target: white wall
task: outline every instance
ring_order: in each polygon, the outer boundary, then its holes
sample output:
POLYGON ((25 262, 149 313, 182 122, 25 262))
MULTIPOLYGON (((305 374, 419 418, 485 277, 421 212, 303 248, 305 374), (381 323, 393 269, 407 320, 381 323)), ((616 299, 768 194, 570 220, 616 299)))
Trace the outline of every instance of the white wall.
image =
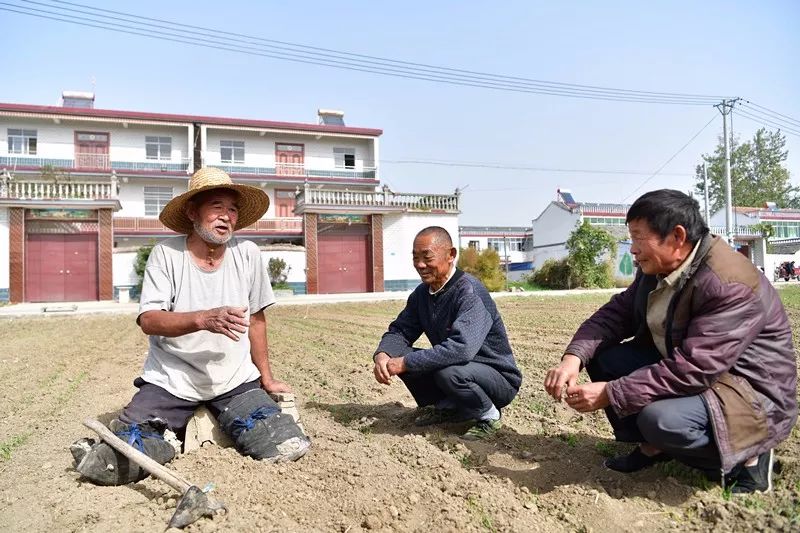
POLYGON ((414 238, 419 231, 428 226, 441 226, 447 230, 456 244, 458 236, 458 214, 449 214, 405 213, 397 215, 384 215, 383 222, 384 272, 384 280, 410 280, 419 278, 412 261, 412 251, 414 238))
POLYGON ((580 215, 577 213, 572 213, 552 203, 550 203, 540 215, 538 218, 532 221, 533 237, 533 243, 534 247, 546 246, 565 242, 580 220, 580 215))
POLYGON ((549 259, 554 259, 558 260, 568 256, 568 251, 565 245, 555 245, 547 247, 539 248, 534 249, 532 258, 533 268, 536 269, 540 268, 545 261, 549 259))
POLYGON ((144 198, 144 186, 151 186, 173 187, 173 196, 179 195, 186 191, 188 187, 188 178, 179 177, 157 179, 153 178, 130 178, 127 183, 122 181, 119 182, 119 198, 121 206, 121 210, 116 212, 114 216, 125 217, 141 217, 145 216, 144 198))
POLYGON ((9 225, 9 219, 8 208, 0 207, 0 288, 10 288, 9 265, 9 251, 10 247, 9 234, 10 230, 9 225))
POLYGON ((114 286, 137 285, 139 281, 134 269, 134 265, 136 257, 136 252, 114 252, 112 255, 112 282, 114 286))
POLYGON ((299 249, 290 251, 286 250, 272 250, 262 251, 261 253, 265 268, 267 268, 268 263, 271 258, 276 257, 284 260, 289 270, 286 282, 295 282, 306 283, 306 254, 305 249, 299 249))
POLYGON ((369 139, 333 137, 323 137, 318 140, 312 135, 299 135, 266 133, 263 137, 256 132, 236 130, 220 130, 209 127, 207 131, 206 165, 212 165, 221 164, 220 157, 220 140, 245 141, 245 159, 244 166, 265 167, 275 167, 275 143, 304 144, 304 166, 313 169, 335 169, 335 164, 333 148, 355 148, 356 170, 361 170, 365 166, 371 167, 376 165, 373 150, 373 142, 369 139))
MULTIPOLYGON (((31 119, 17 119, 13 117, 3 117, 0 121, 0 133, 7 138, 7 128, 35 129, 37 133, 37 154, 30 157, 61 159, 73 159, 75 152, 75 131, 109 133, 111 161, 125 161, 146 162, 145 136, 168 136, 172 138, 172 161, 177 163, 190 156, 188 145, 188 127, 170 126, 155 126, 131 124, 126 128, 119 124, 104 122, 87 122, 63 120, 61 124, 55 124, 51 121, 31 119)), ((8 143, 3 141, 0 145, 0 154, 12 157, 22 156, 18 154, 8 154, 8 143)))

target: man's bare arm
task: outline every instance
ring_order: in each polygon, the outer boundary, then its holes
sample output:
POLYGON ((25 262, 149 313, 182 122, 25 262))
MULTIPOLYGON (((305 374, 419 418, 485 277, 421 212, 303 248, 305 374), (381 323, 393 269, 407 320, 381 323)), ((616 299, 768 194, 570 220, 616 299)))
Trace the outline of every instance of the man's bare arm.
POLYGON ((263 310, 251 315, 250 320, 250 328, 248 333, 251 346, 251 358, 254 364, 258 369, 261 375, 261 382, 262 388, 268 392, 291 392, 291 388, 287 384, 275 379, 272 374, 269 361, 268 348, 266 315, 263 310))
POLYGON ((246 315, 246 308, 240 307, 220 307, 215 309, 191 312, 173 312, 161 310, 146 311, 139 316, 137 320, 144 334, 171 337, 175 337, 198 331, 205 330, 225 335, 233 340, 239 340, 239 334, 245 333, 249 325, 246 315))

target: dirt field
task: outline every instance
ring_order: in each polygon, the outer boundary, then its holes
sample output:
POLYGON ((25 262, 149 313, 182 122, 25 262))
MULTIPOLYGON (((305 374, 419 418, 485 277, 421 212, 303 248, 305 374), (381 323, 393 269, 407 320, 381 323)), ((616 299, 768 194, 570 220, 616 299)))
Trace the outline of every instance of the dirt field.
MULTIPOLYGON (((268 312, 273 372, 295 387, 305 428, 313 440, 313 451, 297 463, 275 466, 240 457, 234 450, 208 447, 180 456, 170 466, 199 486, 214 482, 214 495, 228 504, 228 514, 190 526, 188 531, 484 531, 690 531, 797 530, 800 526, 800 438, 796 433, 777 450, 784 469, 773 494, 730 499, 716 486, 671 462, 628 477, 602 468, 603 456, 628 450, 613 441, 603 414, 579 415, 548 399, 541 386, 545 370, 558 360, 574 329, 608 297, 510 297, 498 301, 526 380, 519 396, 504 413, 505 427, 491 443, 465 443, 456 437, 465 427, 421 429, 412 426, 413 401, 399 381, 386 388, 373 381, 370 358, 380 334, 401 306, 400 302, 274 308, 268 312)), ((80 422, 90 415, 107 422, 131 398, 147 345, 132 316, 79 316, 0 320, 0 531, 163 531, 174 509, 177 495, 163 483, 151 479, 124 487, 97 487, 80 481, 72 468, 68 444, 89 433, 80 422)), ((793 292, 789 311, 796 331, 800 331, 800 298, 793 292)))

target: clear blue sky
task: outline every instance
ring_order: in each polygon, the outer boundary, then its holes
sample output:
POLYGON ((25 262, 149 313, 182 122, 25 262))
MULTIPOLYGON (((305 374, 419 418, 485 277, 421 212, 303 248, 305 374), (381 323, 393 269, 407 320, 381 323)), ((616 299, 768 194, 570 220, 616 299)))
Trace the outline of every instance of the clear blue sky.
MULTIPOLYGON (((445 193, 466 185, 461 225, 528 225, 554 197, 557 187, 570 188, 578 201, 621 202, 714 116, 718 118, 661 172, 635 194, 662 187, 690 190, 700 153, 712 151, 723 127, 714 107, 607 102, 464 87, 307 65, 119 34, 0 11, 5 78, 0 91, 0 101, 57 105, 61 90, 91 90, 94 77, 97 108, 184 113, 315 123, 317 107, 343 109, 347 125, 383 128, 381 179, 397 191, 445 193), (410 158, 495 163, 508 166, 635 171, 633 175, 478 168, 389 163, 410 158)), ((800 31, 800 1, 542 2, 241 2, 170 1, 106 2, 84 0, 89 5, 254 36, 415 62, 552 81, 648 91, 740 96, 800 121, 800 31)), ((793 184, 800 180, 800 137, 787 135, 793 184)), ((733 128, 742 138, 748 139, 760 125, 735 115, 733 128)), ((17 0, 8 3, 51 9, 17 0)))

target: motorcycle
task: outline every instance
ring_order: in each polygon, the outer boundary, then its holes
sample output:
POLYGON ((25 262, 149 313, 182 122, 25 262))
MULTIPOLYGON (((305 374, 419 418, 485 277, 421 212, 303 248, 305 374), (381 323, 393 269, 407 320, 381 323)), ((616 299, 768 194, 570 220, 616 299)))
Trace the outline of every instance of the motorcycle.
POLYGON ((776 281, 781 278, 788 282, 791 278, 800 281, 800 267, 795 266, 795 261, 787 261, 781 263, 776 267, 775 278, 776 281))

